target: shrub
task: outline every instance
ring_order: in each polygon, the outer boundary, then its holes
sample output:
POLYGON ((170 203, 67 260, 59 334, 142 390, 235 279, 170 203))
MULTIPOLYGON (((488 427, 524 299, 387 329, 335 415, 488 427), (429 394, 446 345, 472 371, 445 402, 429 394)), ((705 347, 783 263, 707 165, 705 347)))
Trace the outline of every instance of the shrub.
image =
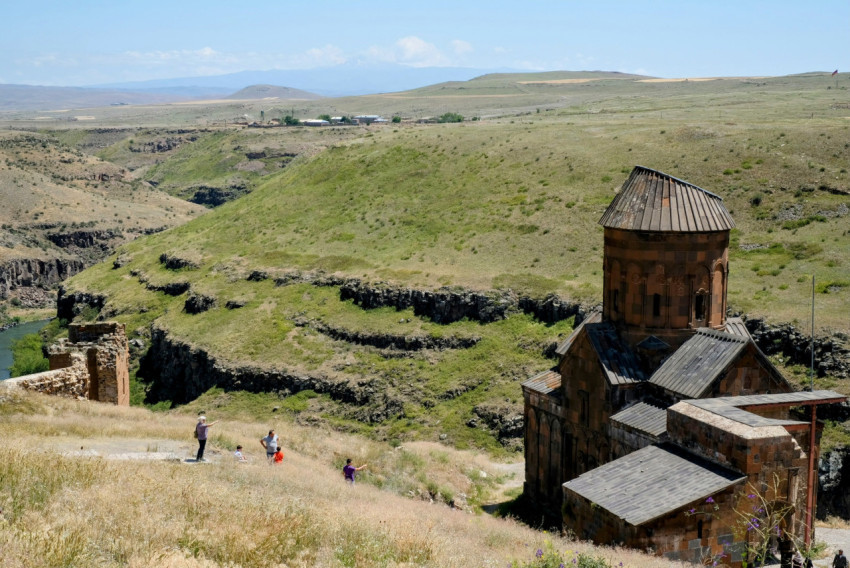
POLYGON ((42 340, 38 334, 30 334, 12 342, 12 351, 14 360, 13 364, 9 369, 12 377, 17 377, 45 371, 49 370, 49 363, 42 353, 42 340))
POLYGON ((438 123, 452 123, 463 122, 464 117, 458 113, 448 112, 441 115, 438 119, 438 123))

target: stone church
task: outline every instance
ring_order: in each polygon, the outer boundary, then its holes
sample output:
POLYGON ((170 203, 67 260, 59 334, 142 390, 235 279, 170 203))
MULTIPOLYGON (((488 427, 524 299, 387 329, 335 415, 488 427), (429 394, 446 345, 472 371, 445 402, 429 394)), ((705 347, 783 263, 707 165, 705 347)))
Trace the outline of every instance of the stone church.
POLYGON ((781 493, 769 498, 794 503, 787 534, 811 542, 814 474, 820 431, 815 417, 817 406, 845 401, 842 395, 828 391, 794 393, 791 386, 754 343, 741 319, 727 317, 728 247, 734 222, 719 196, 661 172, 637 166, 599 221, 604 228, 603 307, 583 320, 557 348, 559 364, 523 383, 525 423, 526 497, 545 510, 558 511, 565 525, 581 538, 654 550, 674 560, 696 561, 722 551, 732 556, 724 561, 735 565, 744 559, 745 543, 737 542, 730 527, 732 518, 694 521, 683 513, 710 497, 733 508, 747 483, 766 487, 779 471, 781 493))

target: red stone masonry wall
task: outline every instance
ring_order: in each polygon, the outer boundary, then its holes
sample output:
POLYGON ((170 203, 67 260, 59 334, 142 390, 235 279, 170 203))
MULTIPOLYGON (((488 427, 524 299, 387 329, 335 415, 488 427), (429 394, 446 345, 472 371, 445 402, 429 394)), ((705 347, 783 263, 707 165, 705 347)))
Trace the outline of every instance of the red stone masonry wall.
POLYGON ((542 503, 558 503, 561 498, 561 479, 563 475, 563 457, 562 453, 563 443, 563 410, 554 397, 547 396, 534 391, 524 390, 525 447, 526 469, 525 494, 542 503))
POLYGON ((793 388, 785 381, 780 380, 767 369, 762 359, 756 356, 757 347, 753 343, 749 343, 744 354, 736 360, 734 367, 727 372, 720 381, 716 381, 713 386, 713 391, 706 397, 731 396, 792 392, 793 388))
POLYGON ((610 416, 618 411, 636 396, 634 385, 611 386, 603 374, 597 354, 585 333, 581 333, 574 341, 571 350, 560 360, 559 371, 563 377, 562 386, 564 399, 565 441, 568 451, 564 458, 564 476, 562 483, 611 460, 611 444, 609 429, 610 416))
POLYGON ((701 327, 723 328, 725 323, 729 235, 728 231, 708 233, 649 233, 606 228, 605 233, 603 300, 603 317, 617 325, 627 338, 632 347, 650 333, 678 348, 690 335, 689 331, 701 327), (704 319, 697 319, 697 295, 704 297, 704 319), (654 297, 657 293, 659 297, 657 316, 654 297))

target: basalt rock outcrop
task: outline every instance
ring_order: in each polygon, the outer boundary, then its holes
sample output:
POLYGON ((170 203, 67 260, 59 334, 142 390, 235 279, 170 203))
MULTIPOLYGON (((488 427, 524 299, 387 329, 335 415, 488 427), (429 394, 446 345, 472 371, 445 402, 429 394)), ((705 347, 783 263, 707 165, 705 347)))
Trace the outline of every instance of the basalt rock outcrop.
MULTIPOLYGON (((768 355, 779 354, 789 358, 791 362, 808 367, 811 363, 811 336, 804 335, 791 324, 770 325, 760 318, 745 318, 747 327, 754 340, 761 350, 768 355)), ((828 375, 843 379, 850 378, 850 342, 845 334, 837 333, 830 336, 815 336, 814 351, 815 372, 821 377, 828 375)))
POLYGON ((850 518, 850 448, 839 448, 823 454, 820 459, 818 471, 819 477, 816 518, 825 519, 830 516, 835 516, 845 519, 850 518))
POLYGON ((217 304, 216 298, 211 296, 200 294, 190 294, 184 304, 184 311, 189 314, 198 314, 214 308, 217 304))
POLYGON ((78 292, 68 293, 64 286, 60 286, 57 298, 57 318, 70 321, 88 307, 92 308, 98 311, 102 310, 108 298, 104 295, 85 292, 78 292))
POLYGON ((165 268, 170 270, 189 269, 196 269, 201 265, 196 261, 192 259, 184 258, 164 253, 159 256, 159 261, 165 268))
POLYGON ((48 234, 47 237, 52 243, 61 248, 70 248, 79 249, 98 248, 104 251, 111 250, 114 240, 119 238, 123 238, 123 234, 117 231, 111 230, 79 230, 75 231, 63 233, 58 232, 48 234))
POLYGON ((340 296, 342 300, 353 300, 355 304, 367 309, 390 306, 400 310, 412 308, 416 316, 429 317, 433 322, 446 324, 466 319, 475 320, 488 323, 505 318, 509 310, 518 306, 517 298, 511 292, 481 292, 445 288, 434 291, 409 288, 377 285, 373 286, 358 280, 348 280, 340 288, 340 296))
POLYGON ((249 192, 248 186, 244 184, 235 184, 225 188, 202 185, 194 189, 194 193, 188 200, 193 203, 207 207, 213 208, 235 199, 249 192))
POLYGON ((316 320, 308 320, 299 318, 295 320, 296 326, 308 327, 333 339, 339 340, 354 344, 371 346, 380 349, 389 349, 407 351, 462 349, 471 348, 480 341, 480 337, 436 337, 417 335, 398 335, 379 333, 369 333, 336 328, 316 320))
POLYGON ((309 374, 277 369, 224 364, 205 351, 169 336, 166 330, 154 327, 151 331, 150 347, 146 355, 141 358, 138 375, 152 384, 148 394, 149 401, 170 400, 179 403, 189 402, 214 386, 229 390, 245 390, 251 392, 279 392, 290 394, 306 390, 327 394, 338 401, 364 407, 358 410, 358 417, 368 422, 377 422, 403 414, 403 403, 373 381, 354 382, 335 378, 321 373, 309 374))
POLYGON ((85 265, 80 259, 56 259, 47 260, 41 259, 11 259, 0 262, 0 299, 6 299, 12 293, 34 288, 49 289, 84 269, 85 265))

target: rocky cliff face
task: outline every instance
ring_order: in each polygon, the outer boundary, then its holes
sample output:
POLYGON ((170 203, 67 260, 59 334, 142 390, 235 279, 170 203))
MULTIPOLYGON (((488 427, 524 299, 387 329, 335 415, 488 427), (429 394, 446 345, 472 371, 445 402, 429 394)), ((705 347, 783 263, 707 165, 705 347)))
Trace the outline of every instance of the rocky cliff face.
POLYGON ((820 519, 825 519, 830 516, 837 516, 845 519, 850 518, 850 448, 840 448, 822 455, 819 464, 819 480, 816 517, 820 519))
POLYGON ((69 293, 65 290, 64 286, 60 286, 57 298, 57 318, 70 321, 87 307, 93 308, 99 311, 103 308, 106 302, 107 296, 82 292, 69 293))
POLYGON ((154 380, 149 396, 153 400, 170 400, 180 403, 189 402, 215 385, 228 390, 245 390, 253 392, 274 392, 295 393, 306 389, 328 394, 337 401, 369 406, 371 413, 367 421, 376 422, 402 413, 402 402, 391 398, 372 382, 362 382, 354 384, 321 374, 309 375, 282 370, 240 366, 229 366, 219 363, 215 357, 204 351, 169 336, 166 330, 155 328, 151 330, 150 348, 141 360, 138 375, 154 380))
POLYGON ((54 287, 62 281, 79 272, 85 268, 83 261, 76 259, 57 259, 48 260, 40 259, 11 259, 0 263, 0 299, 5 299, 13 295, 19 298, 24 306, 31 307, 43 306, 45 301, 52 303, 52 294, 48 294, 46 290, 54 287))
MULTIPOLYGON (((803 334, 792 325, 788 324, 769 325, 761 318, 745 318, 747 327, 760 349, 767 354, 780 354, 790 358, 791 362, 808 367, 811 363, 811 337, 803 334)), ((848 348, 848 337, 842 333, 837 333, 830 336, 816 336, 814 344, 816 372, 818 376, 830 375, 842 379, 850 378, 850 348, 848 348)))
POLYGON ((583 320, 590 308, 582 304, 564 300, 552 294, 541 300, 518 296, 510 291, 499 291, 481 292, 459 289, 444 288, 432 291, 378 284, 374 285, 354 279, 340 283, 340 296, 342 300, 352 299, 355 304, 367 309, 382 307, 394 307, 399 310, 412 308, 417 316, 426 317, 437 323, 452 323, 466 318, 484 323, 490 323, 504 318, 510 310, 519 310, 528 313, 547 323, 553 323, 575 316, 577 324, 583 320))

